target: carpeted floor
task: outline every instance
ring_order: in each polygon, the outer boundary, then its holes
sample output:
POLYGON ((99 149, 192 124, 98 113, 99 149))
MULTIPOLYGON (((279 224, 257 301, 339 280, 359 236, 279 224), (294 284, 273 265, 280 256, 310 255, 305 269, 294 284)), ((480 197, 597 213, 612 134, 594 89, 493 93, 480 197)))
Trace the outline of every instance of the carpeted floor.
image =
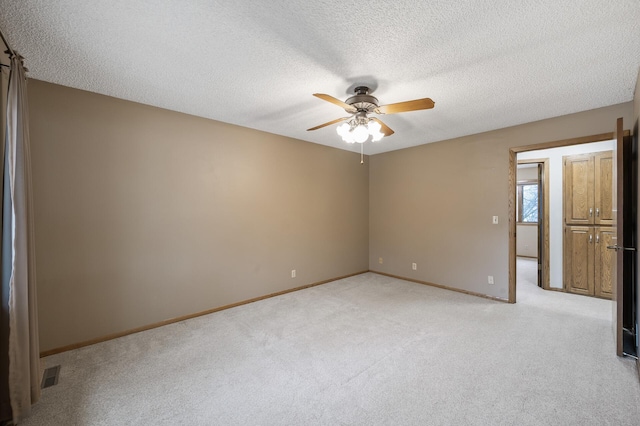
MULTIPOLYGON (((61 364, 59 384, 45 390, 31 417, 20 425, 485 425, 640 425, 640 386, 634 361, 615 357, 611 323, 611 301, 540 290, 526 276, 518 281, 518 304, 511 305, 368 273, 46 358, 47 366, 61 364)), ((529 265, 519 260, 518 271, 524 276, 529 265)))

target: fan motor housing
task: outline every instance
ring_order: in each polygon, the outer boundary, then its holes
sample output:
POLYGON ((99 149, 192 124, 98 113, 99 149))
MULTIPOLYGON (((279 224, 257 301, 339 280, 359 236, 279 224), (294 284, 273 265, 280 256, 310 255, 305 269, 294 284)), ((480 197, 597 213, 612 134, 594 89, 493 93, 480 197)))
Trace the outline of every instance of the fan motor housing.
POLYGON ((359 86, 354 89, 356 94, 345 101, 345 103, 349 104, 355 108, 359 111, 373 112, 378 106, 378 99, 373 96, 368 94, 369 88, 365 86, 359 86))

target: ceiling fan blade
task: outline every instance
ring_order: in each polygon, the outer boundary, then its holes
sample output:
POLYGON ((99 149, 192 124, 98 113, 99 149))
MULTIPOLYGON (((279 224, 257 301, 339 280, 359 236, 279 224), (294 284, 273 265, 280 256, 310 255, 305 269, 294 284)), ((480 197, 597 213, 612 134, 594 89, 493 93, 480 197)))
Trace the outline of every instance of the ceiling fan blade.
POLYGON ((311 131, 315 130, 334 124, 342 121, 347 120, 352 117, 343 117, 320 125, 307 129, 307 131, 311 131))
POLYGON ((415 100, 391 104, 379 106, 379 107, 375 109, 375 112, 379 114, 392 114, 411 111, 429 109, 433 108, 435 104, 430 98, 424 98, 415 100))
POLYGON ((395 132, 380 120, 378 118, 372 117, 371 119, 377 122, 381 125, 381 132, 387 137, 393 134, 395 132))
POLYGON ((329 102, 341 107, 350 113, 354 113, 358 111, 357 110, 356 108, 338 99, 326 94, 325 94, 316 93, 312 95, 321 99, 329 102))

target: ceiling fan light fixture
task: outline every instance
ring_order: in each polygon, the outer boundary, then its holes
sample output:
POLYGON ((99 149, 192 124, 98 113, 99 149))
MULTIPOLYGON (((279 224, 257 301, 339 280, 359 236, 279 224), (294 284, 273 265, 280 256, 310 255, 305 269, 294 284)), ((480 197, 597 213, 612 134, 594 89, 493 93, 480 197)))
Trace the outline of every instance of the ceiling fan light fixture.
POLYGON ((351 131, 351 125, 348 123, 343 123, 343 124, 337 127, 336 130, 338 134, 339 135, 340 135, 344 142, 349 143, 354 143, 355 141, 353 135, 351 131))
POLYGON ((359 124, 351 131, 352 132, 354 141, 358 143, 364 143, 369 137, 369 131, 366 125, 359 124))
POLYGON ((385 135, 381 131, 381 126, 378 122, 371 120, 365 123, 357 123, 352 120, 341 125, 336 128, 336 132, 342 139, 346 143, 365 143, 371 135, 371 140, 374 142, 380 141, 385 135))
POLYGON ((376 121, 371 120, 368 124, 368 131, 372 138, 372 142, 376 142, 381 140, 384 136, 384 135, 381 131, 381 125, 376 121))
POLYGON ((436 104, 429 98, 424 98, 384 105, 379 105, 378 99, 369 94, 370 90, 368 86, 359 86, 355 88, 355 95, 350 97, 344 102, 330 95, 318 93, 312 95, 342 108, 352 117, 342 117, 308 129, 308 132, 341 122, 345 122, 337 128, 337 132, 345 143, 363 143, 370 139, 373 142, 378 142, 384 137, 393 135, 394 131, 379 119, 369 117, 369 114, 395 114, 405 112, 430 109, 436 104))

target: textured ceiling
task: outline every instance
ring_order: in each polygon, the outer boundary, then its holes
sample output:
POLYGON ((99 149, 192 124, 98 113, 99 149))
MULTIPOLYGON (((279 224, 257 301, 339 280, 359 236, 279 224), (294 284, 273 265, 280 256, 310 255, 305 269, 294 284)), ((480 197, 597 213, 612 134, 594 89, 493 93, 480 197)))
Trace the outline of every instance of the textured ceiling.
POLYGON ((436 102, 435 109, 380 116, 397 134, 365 146, 365 153, 373 154, 629 101, 631 101, 640 62, 640 0, 541 0, 487 1, 483 0, 381 1, 321 0, 220 1, 210 0, 0 0, 0 27, 14 49, 25 55, 30 77, 344 149, 359 151, 359 146, 342 143, 333 125, 310 133, 304 129, 347 115, 338 107, 311 96, 318 91, 345 100, 357 84, 369 84, 382 105, 429 96, 436 102))

